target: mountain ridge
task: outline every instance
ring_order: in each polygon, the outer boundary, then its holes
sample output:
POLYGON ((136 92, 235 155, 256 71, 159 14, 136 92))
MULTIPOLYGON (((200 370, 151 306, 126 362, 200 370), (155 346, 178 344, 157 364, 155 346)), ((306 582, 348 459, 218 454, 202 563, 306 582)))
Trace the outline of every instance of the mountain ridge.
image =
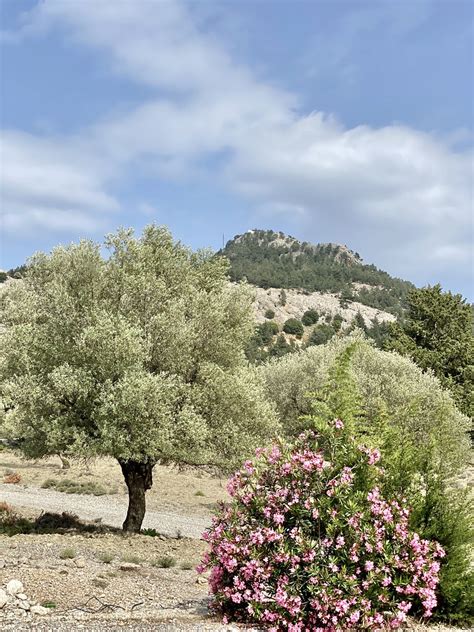
POLYGON ((407 292, 415 286, 407 281, 394 277, 371 264, 366 264, 360 255, 344 244, 330 243, 313 244, 282 233, 271 230, 252 229, 228 241, 220 253, 228 257, 231 265, 230 276, 233 281, 239 281, 245 278, 249 283, 265 289, 272 288, 295 289, 312 292, 328 292, 340 295, 344 301, 355 301, 398 316, 403 313, 407 292))

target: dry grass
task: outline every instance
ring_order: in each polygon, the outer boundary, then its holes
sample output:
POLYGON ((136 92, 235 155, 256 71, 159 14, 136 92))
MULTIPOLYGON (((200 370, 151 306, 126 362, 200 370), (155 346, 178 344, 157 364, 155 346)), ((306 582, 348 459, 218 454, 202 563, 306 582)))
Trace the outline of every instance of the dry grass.
POLYGON ((76 557, 76 553, 74 549, 70 548, 64 548, 59 554, 60 559, 73 559, 76 557))
POLYGON ((48 478, 41 486, 42 488, 47 489, 52 488, 58 491, 70 494, 87 494, 96 496, 100 496, 117 492, 117 488, 112 489, 108 489, 99 483, 94 481, 83 482, 66 479, 58 480, 54 478, 48 478))

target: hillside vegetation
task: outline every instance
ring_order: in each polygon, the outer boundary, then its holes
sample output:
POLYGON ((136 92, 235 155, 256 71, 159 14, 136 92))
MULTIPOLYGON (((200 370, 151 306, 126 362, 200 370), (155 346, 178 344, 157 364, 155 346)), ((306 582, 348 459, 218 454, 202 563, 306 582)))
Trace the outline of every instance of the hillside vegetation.
POLYGON ((248 282, 263 288, 296 288, 310 291, 341 293, 341 299, 354 300, 369 306, 398 315, 402 312, 408 291, 413 287, 412 283, 393 277, 372 265, 365 264, 358 253, 353 252, 345 246, 331 243, 317 245, 306 242, 302 242, 281 232, 254 229, 238 236, 228 242, 221 253, 228 257, 231 263, 230 275, 235 282, 246 278, 248 282))

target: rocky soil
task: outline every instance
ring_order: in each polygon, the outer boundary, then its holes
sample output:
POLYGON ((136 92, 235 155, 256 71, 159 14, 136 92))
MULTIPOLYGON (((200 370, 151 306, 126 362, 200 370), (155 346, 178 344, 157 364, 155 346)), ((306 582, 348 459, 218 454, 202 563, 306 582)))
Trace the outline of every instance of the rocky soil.
MULTIPOLYGON (((209 617, 207 610, 207 582, 196 574, 194 568, 199 561, 205 545, 199 540, 141 536, 124 536, 118 533, 88 534, 72 533, 59 534, 0 536, 0 628, 17 630, 19 624, 32 626, 47 621, 49 629, 90 629, 89 624, 102 624, 97 629, 106 629, 105 624, 140 623, 165 623, 176 625, 167 629, 184 629, 180 623, 206 622, 209 617), (170 568, 162 567, 172 563, 170 568)), ((211 618, 210 623, 219 623, 211 618)))
MULTIPOLYGON (((198 538, 204 526, 209 523, 216 501, 226 497, 224 481, 198 470, 179 471, 173 468, 157 467, 155 474, 156 483, 148 498, 149 524, 161 534, 155 536, 127 535, 105 524, 119 525, 125 516, 126 496, 118 466, 111 460, 74 464, 67 470, 61 470, 59 458, 36 462, 24 461, 4 450, 0 455, 0 476, 12 471, 21 475, 21 483, 14 485, 0 484, 0 501, 8 501, 21 516, 34 519, 43 511, 71 511, 83 518, 94 518, 99 511, 102 521, 50 533, 17 534, 11 537, 0 535, 0 631, 19 632, 29 630, 63 632, 82 630, 93 632, 117 630, 171 632, 231 632, 246 629, 232 625, 225 625, 208 613, 208 582, 194 571, 205 549, 205 543, 198 538), (51 478, 61 482, 66 478, 101 484, 117 492, 106 496, 68 494, 40 487, 43 481, 51 478)), ((414 624, 411 629, 427 632, 447 632, 455 629, 441 626, 423 626, 414 624)))
POLYGON ((346 325, 351 323, 359 311, 362 315, 367 326, 371 326, 372 319, 377 318, 379 322, 394 321, 395 316, 386 312, 355 302, 349 302, 346 308, 341 307, 339 295, 335 294, 316 292, 311 293, 290 289, 285 290, 286 296, 286 303, 283 307, 280 303, 280 296, 281 290, 277 288, 266 289, 255 287, 254 289, 256 296, 254 307, 257 322, 264 322, 266 309, 272 309, 275 313, 274 320, 281 325, 289 318, 301 318, 306 310, 315 309, 320 315, 324 314, 332 317, 337 314, 341 315, 346 325))

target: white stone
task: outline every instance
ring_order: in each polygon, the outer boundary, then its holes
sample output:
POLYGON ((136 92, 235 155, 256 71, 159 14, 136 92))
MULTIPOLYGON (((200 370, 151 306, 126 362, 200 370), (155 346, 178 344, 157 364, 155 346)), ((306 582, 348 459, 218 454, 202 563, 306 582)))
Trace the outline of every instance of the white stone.
POLYGON ((85 560, 82 558, 77 558, 75 561, 75 566, 78 568, 85 568, 85 560))
POLYGON ((8 601, 8 596, 6 592, 2 589, 0 589, 0 609, 4 607, 8 601))
POLYGON ((23 592, 23 585, 21 581, 13 579, 8 582, 6 589, 8 594, 11 595, 16 595, 23 592))
POLYGON ((30 608, 30 612, 33 614, 38 615, 47 615, 48 613, 48 609, 40 605, 35 605, 30 608))
POLYGON ((16 596, 17 598, 21 600, 25 600, 27 599, 27 595, 23 593, 18 593, 16 596))
POLYGON ((19 601, 18 603, 17 601, 17 606, 23 610, 27 611, 28 610, 30 609, 30 605, 28 601, 19 601))

